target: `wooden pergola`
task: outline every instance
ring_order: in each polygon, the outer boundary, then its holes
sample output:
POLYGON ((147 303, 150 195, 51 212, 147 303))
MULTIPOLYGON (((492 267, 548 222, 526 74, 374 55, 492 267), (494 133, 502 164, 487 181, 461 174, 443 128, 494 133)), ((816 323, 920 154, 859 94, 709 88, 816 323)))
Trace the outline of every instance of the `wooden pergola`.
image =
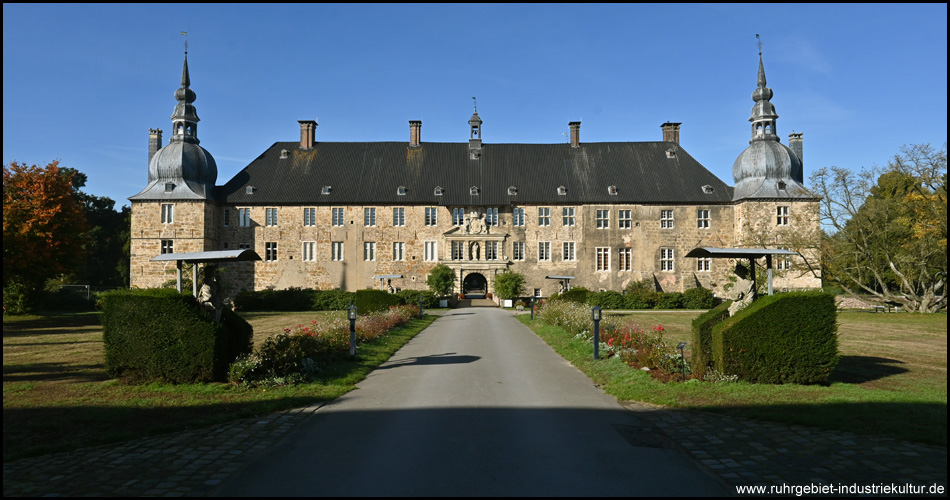
POLYGON ((749 259, 750 263, 750 278, 753 284, 753 291, 755 288, 755 260, 764 256, 766 259, 766 265, 768 285, 768 295, 773 295, 773 279, 772 256, 777 255, 784 256, 801 255, 797 252, 781 249, 753 248, 726 248, 700 247, 692 250, 686 254, 686 258, 716 258, 749 259))
MULTIPOLYGON (((237 250, 230 250, 195 252, 185 253, 172 253, 162 254, 149 260, 154 262, 163 261, 176 261, 177 275, 177 290, 181 294, 182 282, 182 269, 183 263, 189 263, 193 264, 206 263, 261 261, 261 257, 253 250, 249 249, 241 249, 237 250)), ((198 266, 194 264, 193 271, 193 293, 196 298, 198 295, 198 266)))

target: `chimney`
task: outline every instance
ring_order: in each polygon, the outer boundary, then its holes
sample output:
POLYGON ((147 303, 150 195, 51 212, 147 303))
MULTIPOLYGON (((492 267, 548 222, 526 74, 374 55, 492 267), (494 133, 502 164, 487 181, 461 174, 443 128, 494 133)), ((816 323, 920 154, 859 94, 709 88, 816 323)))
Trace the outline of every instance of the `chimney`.
POLYGON ((162 129, 149 129, 149 144, 148 159, 150 164, 153 157, 158 150, 162 148, 162 129))
POLYGON ((579 147, 579 130, 581 122, 579 121, 575 121, 573 122, 569 122, 570 133, 571 147, 575 148, 579 147))
POLYGON ((411 147, 415 147, 420 146, 421 142, 421 126, 422 122, 418 120, 409 120, 410 132, 410 139, 409 144, 411 147))
POLYGON ((300 149, 312 149, 315 142, 315 130, 317 126, 317 122, 313 120, 298 120, 300 127, 300 149))
POLYGON ((662 123, 661 127, 663 131, 663 141, 668 142, 673 142, 679 144, 680 140, 680 136, 679 131, 681 123, 675 123, 667 122, 663 124, 662 123))
POLYGON ((789 136, 789 146, 803 164, 803 138, 802 140, 803 133, 796 133, 793 131, 789 136))

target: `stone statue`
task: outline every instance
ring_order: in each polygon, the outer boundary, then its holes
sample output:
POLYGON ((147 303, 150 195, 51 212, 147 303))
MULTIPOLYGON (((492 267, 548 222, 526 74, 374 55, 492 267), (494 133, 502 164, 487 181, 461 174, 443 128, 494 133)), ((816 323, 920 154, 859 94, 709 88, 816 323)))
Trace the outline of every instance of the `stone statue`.
POLYGON ((197 299, 200 307, 208 314, 214 318, 215 322, 220 322, 223 308, 221 297, 220 286, 217 274, 217 265, 213 264, 207 264, 202 271, 202 279, 198 297, 197 299))
POLYGON ((389 293, 391 294, 395 293, 395 291, 391 283, 391 279, 387 279, 387 284, 389 293))
POLYGON ((749 275, 748 269, 740 263, 736 263, 735 272, 737 279, 733 287, 730 291, 729 297, 733 302, 729 308, 729 316, 733 316, 739 311, 751 304, 755 296, 755 286, 753 282, 748 279, 749 275))
POLYGON ((484 216, 476 211, 473 211, 470 215, 468 224, 467 229, 467 234, 483 234, 487 232, 487 229, 483 218, 484 216))

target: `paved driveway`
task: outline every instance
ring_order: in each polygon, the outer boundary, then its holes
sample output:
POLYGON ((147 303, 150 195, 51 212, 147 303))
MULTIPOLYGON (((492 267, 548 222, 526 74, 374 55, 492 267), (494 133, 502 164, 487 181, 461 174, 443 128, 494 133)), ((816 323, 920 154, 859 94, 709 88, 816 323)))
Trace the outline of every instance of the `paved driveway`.
POLYGON ((673 448, 636 414, 620 406, 515 319, 510 312, 488 308, 455 309, 432 324, 359 385, 359 389, 320 409, 277 445, 222 483, 216 494, 223 496, 596 496, 707 496, 731 493, 673 448))

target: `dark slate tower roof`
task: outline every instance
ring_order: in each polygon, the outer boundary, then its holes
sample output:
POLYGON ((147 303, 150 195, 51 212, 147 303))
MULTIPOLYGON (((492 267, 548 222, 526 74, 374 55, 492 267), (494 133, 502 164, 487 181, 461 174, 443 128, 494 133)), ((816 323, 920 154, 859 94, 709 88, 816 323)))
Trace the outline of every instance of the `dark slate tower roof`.
POLYGON ((171 117, 173 124, 173 134, 168 145, 157 151, 150 159, 148 171, 148 186, 141 192, 129 198, 131 200, 199 200, 211 198, 217 178, 217 168, 214 159, 210 153, 199 145, 197 134, 197 124, 199 120, 193 103, 196 99, 196 94, 190 87, 190 79, 186 51, 181 80, 181 86, 175 93, 175 97, 178 102, 171 117))
POLYGON ((731 203, 733 190, 695 160, 675 142, 617 142, 569 144, 480 144, 480 154, 471 154, 472 143, 422 143, 416 147, 407 142, 315 142, 312 148, 301 148, 297 142, 277 142, 223 186, 217 188, 218 200, 231 204, 311 204, 315 205, 374 204, 421 204, 455 206, 502 206, 520 204, 701 204, 731 203))

